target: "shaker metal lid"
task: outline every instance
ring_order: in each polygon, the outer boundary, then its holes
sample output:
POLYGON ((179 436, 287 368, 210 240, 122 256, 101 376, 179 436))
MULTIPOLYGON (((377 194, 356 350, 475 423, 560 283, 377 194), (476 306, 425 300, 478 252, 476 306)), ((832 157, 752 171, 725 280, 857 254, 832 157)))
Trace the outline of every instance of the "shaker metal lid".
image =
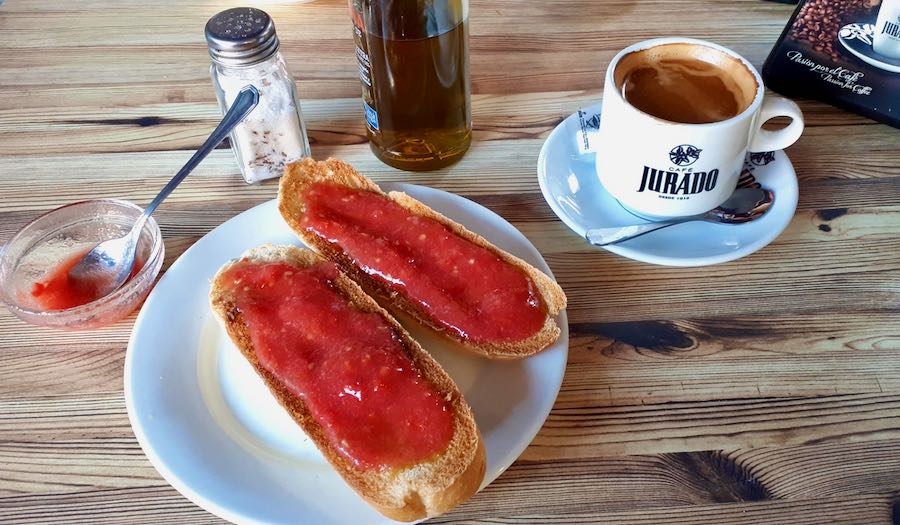
POLYGON ((211 57, 215 61, 224 65, 235 66, 243 66, 255 64, 268 58, 278 50, 279 43, 272 20, 267 13, 259 9, 242 7, 225 10, 211 17, 205 26, 205 35, 211 57))

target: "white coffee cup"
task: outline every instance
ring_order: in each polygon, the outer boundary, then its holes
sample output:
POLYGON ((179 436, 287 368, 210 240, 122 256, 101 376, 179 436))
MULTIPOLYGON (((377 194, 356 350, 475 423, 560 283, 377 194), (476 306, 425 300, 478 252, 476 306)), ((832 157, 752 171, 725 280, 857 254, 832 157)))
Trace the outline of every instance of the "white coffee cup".
POLYGON ((745 59, 731 50, 710 42, 685 38, 659 38, 638 43, 624 49, 613 58, 606 73, 596 157, 596 170, 602 184, 621 204, 639 214, 656 218, 686 216, 703 213, 723 203, 735 190, 747 151, 760 152, 780 150, 794 143, 801 135, 804 125, 801 111, 794 102, 778 97, 764 97, 764 86, 758 71, 745 59), (724 60, 732 58, 729 62, 741 77, 733 80, 750 103, 735 116, 711 123, 692 124, 675 122, 653 116, 638 109, 626 101, 617 78, 617 68, 624 57, 636 52, 673 44, 683 44, 702 47, 702 57, 724 60), (792 118, 788 126, 777 131, 761 130, 762 123, 779 115, 792 118))
POLYGON ((875 33, 873 39, 873 50, 877 53, 886 57, 900 59, 900 0, 883 0, 879 12, 875 26, 875 33))

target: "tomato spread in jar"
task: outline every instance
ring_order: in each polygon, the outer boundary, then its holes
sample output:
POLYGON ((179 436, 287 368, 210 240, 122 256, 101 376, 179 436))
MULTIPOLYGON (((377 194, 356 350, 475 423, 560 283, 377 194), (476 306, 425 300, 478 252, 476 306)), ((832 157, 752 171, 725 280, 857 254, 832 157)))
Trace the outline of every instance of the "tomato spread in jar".
MULTIPOLYGON (((100 298, 96 282, 70 279, 69 272, 91 249, 86 249, 68 258, 48 272, 43 280, 32 285, 30 293, 42 309, 46 311, 61 310, 81 306, 100 298)), ((126 282, 134 277, 140 270, 144 263, 140 259, 136 259, 132 271, 126 280, 126 282)))

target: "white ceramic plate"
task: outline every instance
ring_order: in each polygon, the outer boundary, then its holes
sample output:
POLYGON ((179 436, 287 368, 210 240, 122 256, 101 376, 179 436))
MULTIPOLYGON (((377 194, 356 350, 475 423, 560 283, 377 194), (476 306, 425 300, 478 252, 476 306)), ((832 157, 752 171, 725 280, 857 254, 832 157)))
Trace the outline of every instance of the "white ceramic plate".
POLYGON ((846 49, 861 60, 875 67, 889 72, 900 73, 900 59, 893 58, 882 55, 874 51, 873 46, 873 41, 875 30, 874 24, 850 24, 843 26, 839 32, 839 40, 846 49))
MULTIPOLYGON (((754 222, 738 225, 725 225, 700 222, 683 223, 603 248, 624 257, 648 263, 671 266, 701 266, 731 261, 750 254, 769 244, 787 227, 795 212, 798 200, 798 185, 795 172, 787 156, 780 151, 748 156, 745 166, 762 186, 774 191, 776 198, 767 214, 754 222)), ((595 153, 582 153, 579 147, 581 120, 595 129, 602 114, 600 103, 581 110, 568 117, 551 132, 540 151, 537 173, 543 196, 557 216, 578 235, 584 237, 588 228, 623 226, 648 222, 627 211, 605 190, 595 172, 595 153)))
MULTIPOLYGON (((132 427, 147 457, 165 479, 190 500, 222 518, 241 524, 349 524, 360 525, 393 523, 370 508, 342 480, 278 404, 215 321, 208 305, 209 281, 221 265, 250 248, 266 242, 300 244, 278 214, 274 200, 238 215, 204 236, 171 266, 148 298, 137 318, 127 351, 124 376, 126 404, 132 427)), ((452 376, 471 405, 485 442, 488 457, 484 486, 501 474, 525 449, 544 422, 556 398, 566 365, 568 340, 565 311, 557 319, 563 333, 555 345, 536 356, 516 362, 495 362, 451 351, 439 340, 416 326, 406 326, 452 376)), ((385 184, 383 189, 404 191, 549 274, 549 268, 532 244, 508 222, 487 209, 464 198, 438 190, 406 184, 385 184)))

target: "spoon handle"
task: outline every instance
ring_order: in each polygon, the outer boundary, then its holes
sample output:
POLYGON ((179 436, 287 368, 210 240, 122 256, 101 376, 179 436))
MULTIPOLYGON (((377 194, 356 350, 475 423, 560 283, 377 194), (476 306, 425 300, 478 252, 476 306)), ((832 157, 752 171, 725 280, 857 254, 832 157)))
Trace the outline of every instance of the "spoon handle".
POLYGON ((137 222, 136 227, 141 228, 142 224, 155 210, 158 206, 211 151, 217 147, 240 122, 255 108, 259 101, 259 93, 256 87, 248 85, 241 90, 234 102, 219 124, 202 145, 145 209, 141 217, 137 222))
POLYGON ((585 236, 589 243, 598 246, 604 246, 618 243, 627 240, 664 228, 687 221, 681 220, 675 221, 659 222, 637 225, 624 226, 620 227, 598 228, 587 230, 585 236))

